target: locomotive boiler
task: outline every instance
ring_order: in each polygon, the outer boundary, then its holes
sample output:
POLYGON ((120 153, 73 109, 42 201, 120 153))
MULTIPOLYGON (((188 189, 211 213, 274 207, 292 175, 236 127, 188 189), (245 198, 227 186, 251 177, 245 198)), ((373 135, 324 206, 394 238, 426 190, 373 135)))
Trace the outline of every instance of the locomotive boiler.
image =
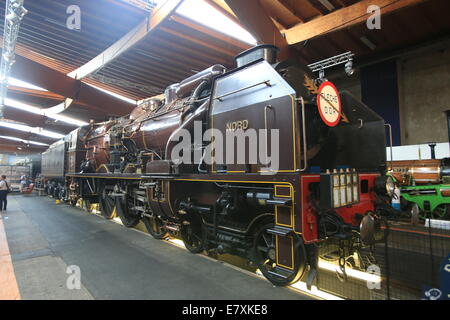
MULTIPOLYGON (((66 174, 70 200, 81 198, 100 203, 102 214, 111 219, 115 208, 124 225, 132 227, 142 219, 151 235, 159 240, 173 234, 180 236, 188 250, 194 253, 205 251, 236 254, 250 259, 268 280, 277 285, 286 285, 298 280, 307 272, 307 285, 313 283, 319 257, 336 260, 345 274, 345 261, 366 245, 372 245, 381 238, 380 222, 383 212, 377 204, 388 202, 393 193, 384 174, 386 152, 385 121, 369 108, 346 91, 341 91, 335 100, 339 100, 338 120, 331 125, 325 122, 318 105, 322 80, 314 79, 310 71, 294 61, 276 61, 277 47, 263 45, 251 49, 237 56, 237 68, 227 71, 222 65, 216 65, 168 87, 164 94, 144 100, 129 116, 86 126, 80 137, 87 151, 79 172, 66 174)), ((335 116, 335 106, 325 109, 335 116)))
POLYGON ((417 204, 422 218, 435 218, 446 219, 450 218, 450 158, 436 159, 434 150, 436 143, 430 143, 432 159, 416 160, 392 161, 389 173, 394 179, 400 189, 402 204, 402 209, 409 210, 412 204, 417 204))

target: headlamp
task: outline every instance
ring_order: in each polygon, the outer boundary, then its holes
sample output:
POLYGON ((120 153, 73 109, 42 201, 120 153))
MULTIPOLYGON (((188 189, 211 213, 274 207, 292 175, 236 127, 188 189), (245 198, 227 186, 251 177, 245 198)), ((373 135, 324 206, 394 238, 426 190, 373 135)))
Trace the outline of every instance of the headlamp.
POLYGON ((393 178, 390 176, 379 176, 375 181, 375 186, 374 188, 376 193, 380 195, 386 195, 392 198, 394 194, 395 188, 395 184, 393 178))

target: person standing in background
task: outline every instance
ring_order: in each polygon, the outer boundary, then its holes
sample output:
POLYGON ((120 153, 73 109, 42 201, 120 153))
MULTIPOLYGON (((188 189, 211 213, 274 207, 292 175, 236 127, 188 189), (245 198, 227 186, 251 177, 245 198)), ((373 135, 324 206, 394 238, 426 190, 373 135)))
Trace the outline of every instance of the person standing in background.
POLYGON ((24 192, 23 191, 25 188, 27 183, 26 179, 27 181, 26 177, 27 178, 25 175, 22 175, 20 179, 21 180, 20 183, 20 192, 24 192))
POLYGON ((6 179, 6 175, 2 175, 0 181, 0 211, 5 210, 6 212, 7 204, 7 195, 9 191, 9 185, 6 179))

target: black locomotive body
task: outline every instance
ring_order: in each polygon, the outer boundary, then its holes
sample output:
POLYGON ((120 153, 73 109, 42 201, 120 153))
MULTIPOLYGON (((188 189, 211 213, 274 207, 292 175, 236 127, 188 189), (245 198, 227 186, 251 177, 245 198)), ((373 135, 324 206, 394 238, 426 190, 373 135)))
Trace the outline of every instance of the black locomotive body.
POLYGON ((66 173, 66 199, 74 203, 80 198, 99 203, 103 216, 111 219, 116 212, 126 227, 134 226, 142 219, 151 235, 159 239, 169 236, 180 236, 189 251, 196 253, 204 250, 241 255, 253 261, 267 278, 276 285, 285 285, 296 281, 308 272, 307 283, 312 284, 319 255, 343 261, 365 245, 373 245, 380 237, 379 221, 383 213, 376 204, 388 201, 391 190, 386 189, 386 178, 381 176, 386 154, 384 120, 348 92, 340 92, 344 121, 330 128, 320 118, 317 106, 317 86, 310 73, 293 61, 275 62, 275 48, 261 46, 239 56, 239 67, 228 72, 221 66, 215 66, 168 88, 164 95, 145 100, 129 117, 117 119, 104 124, 85 127, 79 137, 88 151, 79 171, 66 173), (347 249, 336 251, 336 244, 347 249))
POLYGON ((41 172, 40 177, 41 183, 46 193, 56 198, 64 199, 67 197, 66 174, 75 173, 80 172, 80 166, 85 157, 85 151, 83 142, 80 138, 80 134, 83 130, 83 128, 79 128, 74 130, 61 139, 51 145, 46 151, 42 153, 41 160, 41 172))

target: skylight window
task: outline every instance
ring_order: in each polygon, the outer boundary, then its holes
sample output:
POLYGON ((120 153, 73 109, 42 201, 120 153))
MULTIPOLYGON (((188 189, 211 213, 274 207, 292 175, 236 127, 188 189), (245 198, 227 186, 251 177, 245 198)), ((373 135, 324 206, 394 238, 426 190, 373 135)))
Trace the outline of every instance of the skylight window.
POLYGON ((256 45, 257 43, 256 39, 246 30, 212 6, 202 0, 185 0, 176 11, 177 13, 193 20, 210 28, 218 31, 251 45, 256 45))

